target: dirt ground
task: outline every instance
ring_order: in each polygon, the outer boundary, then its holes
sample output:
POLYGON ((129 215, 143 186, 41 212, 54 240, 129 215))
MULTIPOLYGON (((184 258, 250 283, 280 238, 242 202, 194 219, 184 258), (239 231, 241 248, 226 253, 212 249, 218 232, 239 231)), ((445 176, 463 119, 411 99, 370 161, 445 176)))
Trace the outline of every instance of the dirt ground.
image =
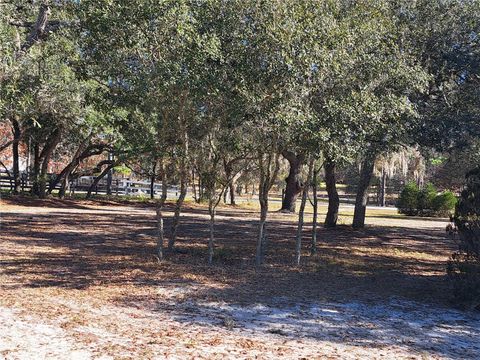
MULTIPOLYGON (((320 228, 318 233, 319 247, 317 256, 308 256, 310 225, 306 224, 302 267, 292 267, 294 251, 295 216, 272 212, 268 223, 269 245, 265 267, 256 271, 254 267, 254 254, 258 214, 251 209, 225 207, 218 210, 216 233, 216 253, 213 266, 207 266, 208 217, 205 208, 189 204, 182 217, 177 250, 160 263, 155 257, 155 231, 154 210, 150 205, 76 200, 34 200, 27 198, 7 198, 0 201, 1 212, 0 255, 0 358, 13 359, 185 359, 368 358, 480 358, 480 316, 475 313, 453 309, 449 303, 450 287, 445 275, 446 260, 456 245, 445 234, 445 220, 406 218, 390 213, 369 210, 366 229, 357 232, 346 226, 331 230, 320 228)), ((345 209, 342 216, 347 220, 350 210, 345 209)))

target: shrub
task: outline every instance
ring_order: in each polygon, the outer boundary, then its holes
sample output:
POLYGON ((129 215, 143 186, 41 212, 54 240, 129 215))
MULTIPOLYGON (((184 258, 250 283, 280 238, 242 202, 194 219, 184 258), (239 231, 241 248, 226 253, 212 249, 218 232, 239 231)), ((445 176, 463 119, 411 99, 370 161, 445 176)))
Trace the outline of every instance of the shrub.
POLYGON ((402 191, 400 195, 398 200, 397 205, 399 212, 408 215, 416 215, 418 212, 418 199, 420 191, 418 187, 415 183, 408 183, 402 191))
POLYGON ((457 199, 454 193, 450 191, 446 191, 434 197, 432 204, 432 209, 434 213, 440 216, 450 216, 454 212, 457 201, 457 199))
POLYGON ((434 215, 433 206, 434 201, 437 195, 437 190, 433 184, 429 183, 424 186, 424 188, 418 193, 418 206, 417 210, 420 215, 429 216, 434 215))
POLYGON ((408 183, 402 191, 399 197, 397 204, 400 213, 412 216, 412 215, 429 216, 450 216, 454 211, 457 200, 455 194, 450 191, 446 191, 440 194, 437 194, 437 189, 431 184, 427 184, 421 191, 415 183, 408 183))
POLYGON ((469 172, 466 177, 466 184, 456 207, 454 220, 459 239, 459 250, 453 254, 447 268, 449 276, 453 283, 454 298, 458 305, 469 305, 474 308, 480 310, 480 167, 469 172))

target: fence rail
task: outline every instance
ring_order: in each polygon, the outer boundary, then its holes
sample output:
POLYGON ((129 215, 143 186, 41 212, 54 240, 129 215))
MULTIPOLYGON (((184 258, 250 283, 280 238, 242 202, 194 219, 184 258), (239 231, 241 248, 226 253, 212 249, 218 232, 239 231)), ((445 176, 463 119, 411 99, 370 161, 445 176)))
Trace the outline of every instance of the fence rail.
MULTIPOLYGON (((118 195, 150 195, 151 189, 151 185, 149 182, 128 180, 129 179, 114 179, 111 184, 110 189, 111 194, 118 195)), ((76 192, 88 192, 96 178, 93 176, 86 176, 74 179, 70 182, 69 192, 73 194, 76 192)), ((14 190, 14 178, 9 173, 0 171, 0 189, 10 191, 14 190)), ((20 180, 21 192, 28 192, 32 190, 33 183, 27 174, 23 173, 20 180)), ((92 190, 92 194, 107 194, 109 187, 106 178, 100 180, 96 186, 92 190)), ((176 196, 179 190, 177 186, 169 186, 169 193, 176 196)), ((155 182, 153 191, 156 196, 161 190, 161 184, 155 182)), ((50 174, 48 182, 54 179, 55 174, 50 174)), ((61 185, 57 184, 54 189, 60 191, 61 185)))

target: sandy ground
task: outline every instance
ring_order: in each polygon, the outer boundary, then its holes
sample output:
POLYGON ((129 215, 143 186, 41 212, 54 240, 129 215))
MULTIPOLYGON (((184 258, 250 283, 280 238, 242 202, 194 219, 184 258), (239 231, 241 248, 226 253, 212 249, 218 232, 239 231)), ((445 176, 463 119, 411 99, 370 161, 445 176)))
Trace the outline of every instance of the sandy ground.
POLYGON ((217 253, 214 266, 205 266, 205 247, 208 228, 204 209, 192 207, 185 212, 177 251, 160 264, 152 255, 155 241, 152 209, 138 206, 99 204, 92 202, 25 201, 2 200, 1 204, 0 263, 0 358, 11 359, 292 359, 330 358, 335 359, 407 359, 416 358, 480 359, 480 314, 453 309, 448 301, 449 286, 444 274, 446 260, 454 245, 443 233, 444 222, 383 216, 372 212, 367 220, 371 227, 361 232, 344 228, 319 231, 319 256, 308 256, 308 225, 306 229, 303 266, 299 269, 291 266, 295 217, 273 213, 269 227, 271 242, 265 268, 257 272, 252 268, 257 214, 239 209, 223 209, 219 211, 217 231, 217 253))

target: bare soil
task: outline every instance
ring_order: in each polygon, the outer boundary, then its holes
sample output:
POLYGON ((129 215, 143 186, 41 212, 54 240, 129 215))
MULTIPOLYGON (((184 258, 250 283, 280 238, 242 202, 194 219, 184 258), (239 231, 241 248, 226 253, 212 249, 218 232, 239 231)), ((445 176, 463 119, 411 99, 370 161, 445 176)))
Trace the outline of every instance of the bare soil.
MULTIPOLYGON (((208 214, 203 206, 189 205, 182 216, 177 247, 162 263, 155 256, 155 226, 154 209, 148 204, 48 199, 10 198, 1 200, 0 267, 0 356, 8 359, 45 358, 271 358, 480 358, 480 347, 476 344, 480 330, 480 319, 476 314, 452 309, 449 302, 450 286, 445 274, 446 261, 456 244, 445 235, 445 220, 407 218, 370 211, 365 230, 355 231, 345 225, 331 231, 320 227, 318 255, 309 256, 310 224, 306 223, 302 267, 293 267, 295 215, 272 213, 268 225, 269 246, 265 267, 256 270, 253 265, 258 214, 253 210, 223 207, 218 210, 216 232, 216 253, 213 266, 207 266, 208 214)), ((169 228, 171 212, 167 212, 166 230, 169 228)))

